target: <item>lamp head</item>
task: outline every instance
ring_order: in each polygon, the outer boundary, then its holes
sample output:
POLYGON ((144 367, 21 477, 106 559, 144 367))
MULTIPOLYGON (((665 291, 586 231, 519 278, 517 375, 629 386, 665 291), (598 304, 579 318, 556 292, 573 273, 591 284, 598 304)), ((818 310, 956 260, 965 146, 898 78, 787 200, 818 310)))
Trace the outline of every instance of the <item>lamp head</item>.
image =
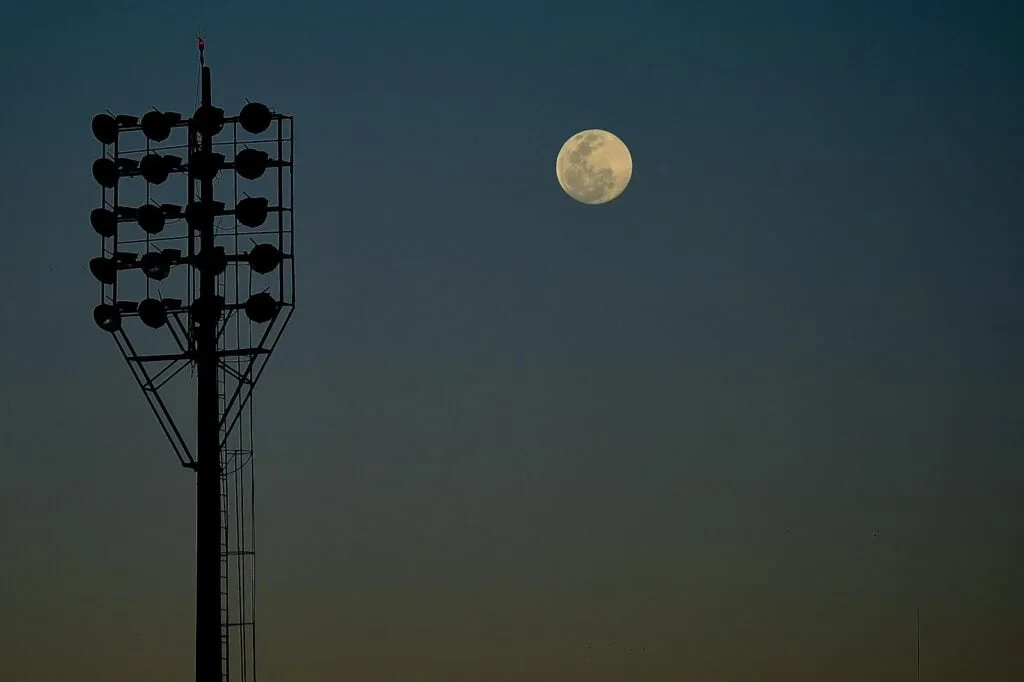
POLYGON ((148 252, 139 258, 139 266, 146 277, 158 281, 166 279, 169 275, 172 264, 171 260, 166 252, 148 252))
POLYGON ((268 274, 276 269, 282 263, 282 255, 278 248, 270 244, 265 243, 257 245, 249 252, 248 259, 252 270, 260 274, 268 274))
POLYGON ((266 323, 272 320, 277 314, 280 308, 280 304, 267 292, 252 295, 244 305, 244 309, 247 316, 254 322, 260 324, 266 323))
POLYGON ((164 213, 160 207, 153 204, 144 204, 138 208, 136 215, 136 219, 142 230, 149 234, 159 234, 164 228, 166 219, 164 213))
POLYGON ((190 312, 199 324, 206 320, 212 320, 214 324, 219 320, 225 306, 225 297, 216 295, 211 298, 199 297, 194 300, 190 307, 190 312))
POLYGON ((225 123, 225 117, 223 109, 209 105, 203 105, 198 108, 194 114, 192 121, 195 128, 200 134, 212 137, 218 134, 223 130, 225 123))
POLYGON ((96 139, 105 145, 110 145, 117 141, 119 125, 116 119, 109 114, 103 113, 93 117, 91 124, 92 133, 96 139))
POLYGON ((204 180, 213 180, 225 164, 225 155, 217 153, 200 151, 191 155, 189 159, 188 166, 189 172, 193 175, 195 179, 204 180))
POLYGON ((110 189, 117 185, 120 175, 118 167, 115 161, 109 158, 101 158, 95 160, 92 166, 92 173, 94 178, 102 187, 110 189))
POLYGON ((269 202, 267 198, 259 197, 247 197, 238 202, 235 209, 235 216, 239 223, 248 227, 255 228, 260 226, 266 221, 268 214, 268 206, 269 202))
POLYGON ((147 298, 139 302, 138 309, 138 314, 141 321, 147 326, 154 329, 157 329, 165 325, 167 321, 167 311, 163 302, 159 300, 151 298, 147 298))
POLYGON ((117 229, 117 217, 115 213, 105 208, 97 208, 92 210, 90 217, 90 222, 94 230, 100 235, 105 238, 113 237, 116 233, 117 229))
POLYGON ((101 329, 109 333, 113 333, 121 329, 121 315, 119 309, 115 306, 107 304, 102 304, 95 307, 93 315, 94 321, 101 329))
POLYGON ((272 115, 270 109, 264 104, 257 102, 248 102, 241 110, 239 114, 239 122, 246 131, 253 134, 259 134, 265 131, 269 127, 272 120, 272 115))
POLYGON ((266 152, 261 150, 248 148, 242 150, 236 155, 235 162, 235 169, 237 174, 246 179, 251 180, 255 180, 263 175, 269 165, 269 156, 266 152))
POLYGON ((118 265, 116 261, 111 258, 98 257, 90 260, 89 265, 90 271, 95 278, 103 284, 108 285, 112 285, 116 283, 117 279, 118 265))
POLYGON ((209 252, 203 251, 198 254, 195 259, 195 267, 202 272, 217 275, 223 274, 226 270, 228 261, 224 247, 220 246, 216 246, 209 252))
POLYGON ((187 205, 184 212, 185 218, 190 228, 196 231, 202 231, 212 229, 215 217, 223 214, 225 205, 224 202, 204 202, 196 201, 187 205))
POLYGON ((159 185, 166 181, 171 171, 181 167, 181 158, 169 155, 165 156, 156 153, 146 154, 139 163, 139 171, 146 181, 152 184, 159 185))
POLYGON ((156 142, 164 142, 170 135, 171 129, 181 121, 181 115, 173 112, 164 112, 153 110, 142 116, 141 123, 142 131, 147 138, 156 142))

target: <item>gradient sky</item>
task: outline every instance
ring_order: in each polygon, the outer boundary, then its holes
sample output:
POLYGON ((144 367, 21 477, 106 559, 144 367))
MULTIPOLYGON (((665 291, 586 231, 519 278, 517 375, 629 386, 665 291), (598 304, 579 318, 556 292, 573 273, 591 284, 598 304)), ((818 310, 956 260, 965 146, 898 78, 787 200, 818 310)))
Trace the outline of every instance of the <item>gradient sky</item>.
POLYGON ((296 116, 297 313, 256 393, 260 681, 826 682, 912 680, 915 606, 922 607, 923 677, 931 682, 1024 679, 1018 646, 1024 629, 1024 12, 1019 2, 806 1, 353 3, 327 2, 7 2, 3 3, 0 88, 7 134, 0 137, 4 302, 0 309, 0 548, 0 679, 180 682, 192 678, 194 475, 180 469, 113 342, 91 323, 97 292, 86 265, 100 248, 87 220, 99 193, 89 170, 100 149, 88 126, 95 112, 139 113, 153 106, 190 113, 197 85, 194 33, 206 33, 216 104, 235 112, 248 96, 296 116), (590 126, 610 129, 630 145, 636 168, 627 193, 607 206, 583 206, 563 195, 554 176, 554 157, 567 136, 590 126))

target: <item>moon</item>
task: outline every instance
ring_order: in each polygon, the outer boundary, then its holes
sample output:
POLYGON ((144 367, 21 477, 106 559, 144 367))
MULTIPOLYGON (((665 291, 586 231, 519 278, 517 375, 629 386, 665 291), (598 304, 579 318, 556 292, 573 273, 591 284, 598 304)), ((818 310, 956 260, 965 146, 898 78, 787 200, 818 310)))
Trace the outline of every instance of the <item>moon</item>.
POLYGON ((598 129, 588 129, 575 134, 564 143, 556 158, 556 176, 563 190, 572 198, 582 203, 594 205, 608 203, 622 194, 630 181, 633 168, 632 157, 627 147, 620 138, 610 132, 598 129))

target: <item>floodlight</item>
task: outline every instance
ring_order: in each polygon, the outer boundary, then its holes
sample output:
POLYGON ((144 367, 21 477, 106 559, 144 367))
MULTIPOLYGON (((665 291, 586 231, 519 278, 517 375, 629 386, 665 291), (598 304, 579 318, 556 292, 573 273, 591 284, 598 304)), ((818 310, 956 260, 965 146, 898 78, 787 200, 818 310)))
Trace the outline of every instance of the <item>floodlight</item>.
POLYGON ((145 155, 139 164, 139 170, 148 183, 159 185, 163 183, 168 177, 171 171, 177 169, 181 168, 182 158, 170 155, 163 156, 155 153, 145 155))
POLYGON ((192 118, 195 129, 203 135, 214 136, 223 130, 225 122, 224 110, 220 108, 209 105, 203 105, 198 108, 192 118))
POLYGON ((93 228, 98 234, 105 238, 113 237, 116 233, 117 229, 117 217, 115 213, 105 208, 97 208, 92 210, 90 217, 90 221, 93 228))
POLYGON ((222 275, 226 270, 228 262, 224 246, 216 246, 210 251, 202 251, 196 255, 193 263, 196 268, 202 272, 206 272, 215 275, 222 275))
POLYGON ((116 164, 112 159, 106 158, 102 158, 94 161, 92 168, 93 177, 100 185, 106 188, 111 188, 116 187, 120 174, 116 164))
POLYGON ((260 274, 268 274, 278 267, 282 261, 282 255, 278 248, 270 244, 263 243, 255 246, 248 254, 248 259, 252 270, 260 274))
POLYGON ((108 189, 116 186, 119 179, 122 174, 135 172, 139 163, 132 159, 122 158, 113 159, 104 157, 94 161, 92 168, 93 177, 100 185, 108 189))
POLYGON ((163 326, 167 321, 167 312, 164 303, 159 300, 151 298, 147 298, 138 303, 138 314, 141 321, 150 328, 157 329, 163 326))
POLYGON ((270 109, 264 104, 257 102, 248 102, 241 110, 239 114, 239 121, 244 129, 248 132, 254 134, 259 134, 265 131, 269 127, 272 120, 272 115, 270 109))
POLYGON ((190 313, 195 317, 201 320, 208 314, 212 314, 218 318, 225 305, 225 298, 222 296, 213 296, 211 300, 200 296, 195 299, 190 307, 190 313))
POLYGON ((269 202, 267 198, 259 197, 248 197, 238 202, 235 209, 235 214, 237 221, 248 227, 255 228, 260 226, 266 221, 268 214, 268 206, 269 202))
POLYGON ((118 131, 118 124, 116 119, 112 116, 108 114, 98 114, 92 120, 92 131, 97 140, 106 145, 112 144, 117 141, 118 131))
POLYGON ((144 204, 137 209, 136 214, 136 219, 140 227, 149 234, 159 234, 163 229, 165 225, 165 216, 163 211, 160 207, 153 204, 144 204))
POLYGON ((112 333, 118 331, 121 327, 121 314, 117 307, 107 304, 102 304, 95 307, 93 316, 96 324, 103 330, 112 333))
POLYGON ((171 129, 181 121, 181 114, 170 112, 162 112, 157 110, 153 110, 142 116, 141 123, 142 131, 147 138, 156 142, 161 142, 167 139, 170 135, 171 129))
POLYGON ((191 229, 198 231, 212 229, 215 216, 223 214, 225 206, 224 202, 202 202, 196 201, 187 205, 184 212, 185 219, 191 229))
POLYGON ((245 303, 244 308, 246 315, 254 322, 260 324, 268 322, 275 317, 281 305, 275 300, 271 294, 265 292, 251 296, 245 303))
POLYGON ((253 180, 258 178, 263 175, 269 165, 269 155, 264 151, 256 149, 244 149, 236 155, 235 162, 235 169, 237 174, 246 179, 253 180))
POLYGON ((169 250, 155 252, 149 252, 141 256, 139 260, 139 266, 147 278, 159 281, 166 279, 170 272, 170 269, 173 264, 173 257, 169 250))
POLYGON ((89 268, 94 277, 102 283, 109 285, 116 284, 118 265, 114 258, 97 257, 90 260, 89 264, 89 268))
POLYGON ((225 165, 225 155, 217 153, 200 151, 193 154, 190 158, 188 164, 189 171, 196 179, 203 180, 212 180, 225 165))
MULTIPOLYGON (((251 514, 242 514, 228 536, 217 532, 230 492, 251 484, 251 469, 244 460, 232 480, 214 475, 227 447, 240 437, 248 448, 253 391, 292 311, 294 292, 292 233, 292 118, 245 99, 227 113, 213 97, 212 73, 205 56, 206 42, 199 36, 197 99, 172 113, 143 103, 137 116, 120 116, 103 108, 92 117, 92 135, 102 143, 91 171, 102 192, 89 204, 91 229, 102 238, 97 253, 82 256, 79 266, 88 263, 93 282, 84 282, 98 297, 92 301, 95 325, 112 337, 182 466, 195 474, 199 501, 196 585, 231 579, 222 560, 224 542, 237 554, 251 554, 251 514), (176 423, 182 402, 194 406, 194 429, 176 423), (186 395, 180 389, 188 367, 199 380, 186 395), (181 191, 166 187, 182 181, 181 191), (273 236, 255 238, 265 230, 273 236)), ((218 592, 200 589, 196 603, 196 678, 211 681, 222 672, 224 656, 239 658, 243 668, 256 660, 256 648, 246 639, 225 654, 221 635, 231 614, 217 610, 218 592)), ((247 566, 237 577, 240 586, 252 577, 247 566)), ((251 600, 240 601, 240 611, 251 611, 251 600)), ((241 624, 246 632, 252 632, 252 618, 241 624)))

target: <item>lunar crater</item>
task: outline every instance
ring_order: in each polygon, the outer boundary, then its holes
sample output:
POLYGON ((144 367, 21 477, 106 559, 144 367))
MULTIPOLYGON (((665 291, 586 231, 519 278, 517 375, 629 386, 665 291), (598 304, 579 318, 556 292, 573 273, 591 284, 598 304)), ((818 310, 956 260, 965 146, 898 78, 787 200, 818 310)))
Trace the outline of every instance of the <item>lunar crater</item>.
POLYGON ((621 195, 630 181, 632 173, 632 159, 628 149, 621 139, 609 132, 595 129, 577 133, 564 143, 556 160, 556 176, 565 193, 578 201, 588 204, 599 204, 606 203, 621 195))

